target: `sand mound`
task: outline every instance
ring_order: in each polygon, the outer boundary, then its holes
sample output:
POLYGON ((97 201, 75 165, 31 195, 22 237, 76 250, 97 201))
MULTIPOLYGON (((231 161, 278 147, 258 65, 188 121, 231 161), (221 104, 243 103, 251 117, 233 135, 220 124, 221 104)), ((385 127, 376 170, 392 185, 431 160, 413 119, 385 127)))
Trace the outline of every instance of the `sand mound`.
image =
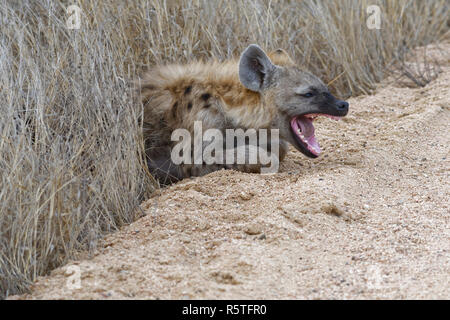
MULTIPOLYGON (((425 88, 410 88, 395 82, 382 84, 375 95, 349 99, 351 110, 347 118, 337 123, 328 119, 317 120, 316 131, 324 152, 319 159, 310 160, 292 149, 279 174, 269 175, 248 174, 231 171, 219 171, 204 177, 186 180, 163 190, 141 206, 148 215, 105 239, 103 245, 93 257, 70 263, 37 280, 30 294, 12 298, 41 299, 79 298, 84 299, 127 298, 176 299, 183 298, 266 299, 315 298, 450 298, 450 216, 449 212, 450 132, 450 63, 447 57, 439 57, 443 73, 425 88), (79 273, 81 282, 78 289, 74 280, 79 273)), ((428 54, 438 56, 436 48, 428 48, 428 54)), ((450 52, 450 45, 440 45, 443 51, 450 52)))

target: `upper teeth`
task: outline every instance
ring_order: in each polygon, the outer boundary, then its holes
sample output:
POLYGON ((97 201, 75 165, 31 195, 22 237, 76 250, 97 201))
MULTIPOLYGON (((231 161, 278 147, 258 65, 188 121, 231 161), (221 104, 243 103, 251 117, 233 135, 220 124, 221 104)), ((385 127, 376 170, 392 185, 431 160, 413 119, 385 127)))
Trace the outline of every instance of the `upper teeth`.
POLYGON ((328 117, 335 120, 340 120, 340 117, 336 116, 334 116, 326 114, 309 114, 305 116, 313 120, 319 116, 323 116, 328 117))

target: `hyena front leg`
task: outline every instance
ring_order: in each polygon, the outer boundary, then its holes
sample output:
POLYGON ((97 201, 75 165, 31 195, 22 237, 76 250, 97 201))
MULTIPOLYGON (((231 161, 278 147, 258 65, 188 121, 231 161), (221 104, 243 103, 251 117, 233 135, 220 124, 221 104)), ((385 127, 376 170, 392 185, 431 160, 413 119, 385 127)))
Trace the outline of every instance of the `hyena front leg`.
POLYGON ((288 143, 282 140, 276 142, 275 148, 274 144, 260 145, 257 148, 251 145, 247 145, 235 148, 229 153, 235 156, 229 158, 235 159, 234 163, 225 157, 224 168, 250 173, 274 173, 278 171, 280 162, 284 159, 288 149, 288 143))
POLYGON ((184 177, 189 177, 193 176, 197 177, 202 176, 223 169, 232 169, 238 171, 253 173, 260 173, 261 164, 257 162, 255 163, 249 163, 248 161, 241 163, 236 163, 238 152, 242 152, 241 153, 241 159, 244 153, 244 159, 249 159, 251 152, 250 148, 246 145, 245 151, 241 150, 240 151, 236 148, 228 151, 230 157, 231 153, 234 157, 234 159, 226 159, 226 150, 224 150, 223 155, 215 162, 208 161, 207 157, 202 158, 202 164, 188 164, 184 163, 180 164, 181 172, 184 177))
POLYGON ((192 165, 188 165, 182 164, 180 167, 184 177, 198 177, 206 175, 210 173, 224 169, 230 169, 243 172, 254 173, 260 173, 261 164, 208 164, 192 165))
MULTIPOLYGON (((166 180, 170 183, 192 176, 196 177, 201 176, 223 169, 230 169, 243 172, 252 173, 264 173, 264 168, 268 168, 273 164, 272 173, 278 170, 278 165, 284 158, 288 150, 288 143, 282 140, 278 143, 278 151, 272 155, 278 159, 273 159, 268 156, 262 164, 258 156, 260 152, 271 154, 274 148, 271 146, 259 146, 261 149, 255 149, 255 147, 247 145, 233 148, 228 151, 228 160, 227 157, 227 149, 223 150, 219 160, 213 163, 202 157, 202 164, 188 163, 183 163, 179 165, 175 165, 171 160, 169 155, 156 157, 153 163, 157 165, 158 169, 159 177, 166 180)), ((203 143, 203 151, 208 144, 209 143, 203 143)), ((192 156, 191 160, 194 160, 194 156, 192 156)), ((272 171, 268 170, 267 173, 272 171)))
POLYGON ((278 150, 274 150, 273 146, 259 146, 259 148, 249 145, 224 150, 219 162, 208 164, 204 163, 195 165, 183 165, 183 172, 186 177, 191 176, 202 176, 212 172, 224 169, 230 169, 243 172, 252 173, 264 173, 277 172, 279 163, 283 160, 288 150, 288 143, 282 140, 278 144, 278 150), (259 153, 263 153, 261 158, 259 153), (267 172, 263 170, 267 168, 267 172), (262 162, 261 160, 266 160, 262 162))

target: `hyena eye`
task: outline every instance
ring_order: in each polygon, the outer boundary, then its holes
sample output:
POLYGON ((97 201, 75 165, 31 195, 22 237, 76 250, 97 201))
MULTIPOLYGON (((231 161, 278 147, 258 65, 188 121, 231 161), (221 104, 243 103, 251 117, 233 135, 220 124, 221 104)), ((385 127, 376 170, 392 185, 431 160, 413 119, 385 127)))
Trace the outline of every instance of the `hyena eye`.
POLYGON ((301 96, 306 98, 310 98, 314 96, 315 95, 311 92, 308 92, 304 94, 298 94, 301 96))

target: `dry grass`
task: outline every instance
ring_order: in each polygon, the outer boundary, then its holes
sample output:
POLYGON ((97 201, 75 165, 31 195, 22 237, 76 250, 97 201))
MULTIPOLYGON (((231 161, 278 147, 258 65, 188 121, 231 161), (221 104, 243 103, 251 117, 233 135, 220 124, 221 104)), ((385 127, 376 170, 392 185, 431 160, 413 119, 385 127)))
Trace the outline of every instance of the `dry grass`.
POLYGON ((81 250, 92 250, 101 236, 135 219, 139 215, 138 204, 153 191, 154 186, 142 159, 142 140, 139 121, 142 107, 135 103, 130 83, 147 65, 215 56, 221 59, 235 56, 250 43, 257 43, 268 49, 282 47, 290 51, 298 62, 327 81, 338 95, 345 96, 369 92, 385 75, 384 67, 391 63, 400 51, 438 40, 449 29, 447 0, 425 1, 313 1, 200 0, 194 1, 106 1, 0 0, 0 162, 0 297, 23 292, 34 278, 65 262, 81 250), (83 9, 81 30, 68 30, 65 26, 65 6, 76 3, 83 9), (382 10, 382 30, 369 30, 366 25, 366 8, 368 4, 378 4, 382 10))

